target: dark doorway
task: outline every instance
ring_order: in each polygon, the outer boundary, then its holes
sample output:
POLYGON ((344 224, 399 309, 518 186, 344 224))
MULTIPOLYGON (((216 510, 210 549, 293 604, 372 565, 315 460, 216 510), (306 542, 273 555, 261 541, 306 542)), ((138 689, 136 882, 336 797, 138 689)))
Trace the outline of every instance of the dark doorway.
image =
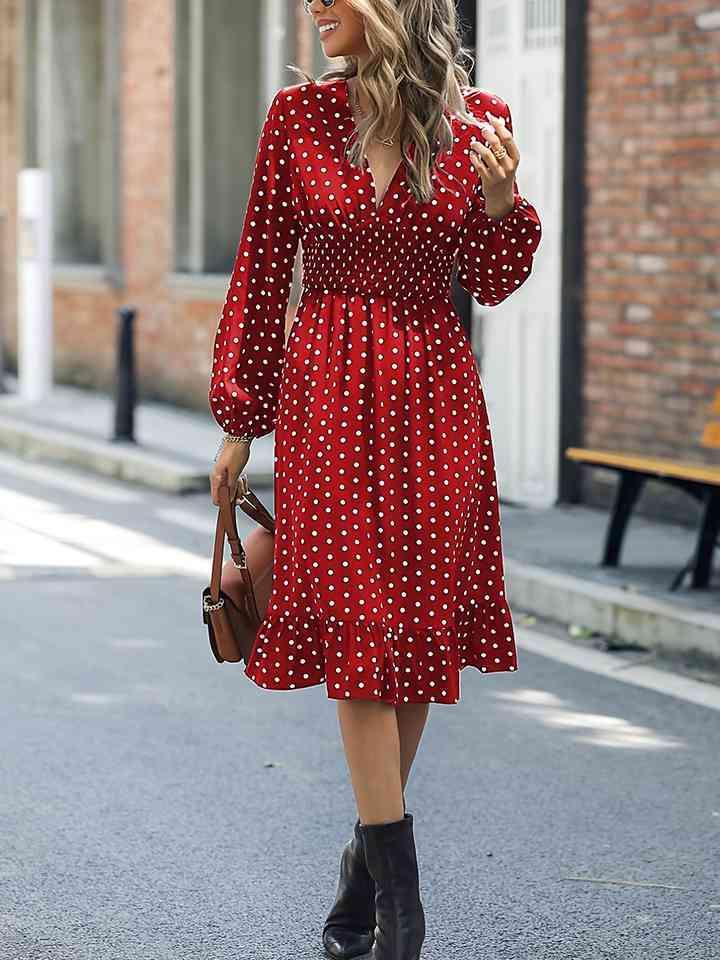
MULTIPOLYGON (((475 56, 477 31, 477 0, 457 0, 457 10, 462 32, 462 39, 463 45, 470 48, 475 56)), ((452 295, 454 303, 468 337, 472 335, 472 301, 470 295, 460 286, 454 273, 452 285, 452 295)), ((475 72, 473 68, 470 72, 470 81, 473 85, 475 81, 475 72)))

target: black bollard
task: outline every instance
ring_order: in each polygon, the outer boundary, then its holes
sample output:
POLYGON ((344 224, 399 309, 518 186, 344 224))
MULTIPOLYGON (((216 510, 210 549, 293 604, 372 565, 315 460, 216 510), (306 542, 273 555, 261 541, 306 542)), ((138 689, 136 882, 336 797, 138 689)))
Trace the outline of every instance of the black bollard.
POLYGON ((134 357, 134 330, 133 323, 137 311, 130 307, 123 307, 116 311, 120 321, 118 330, 115 399, 115 417, 113 441, 135 442, 134 433, 134 411, 136 400, 136 391, 134 357))

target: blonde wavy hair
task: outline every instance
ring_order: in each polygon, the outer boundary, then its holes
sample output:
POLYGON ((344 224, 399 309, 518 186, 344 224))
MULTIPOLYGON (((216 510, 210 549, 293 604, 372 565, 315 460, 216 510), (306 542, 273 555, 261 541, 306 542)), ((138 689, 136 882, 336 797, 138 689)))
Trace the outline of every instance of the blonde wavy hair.
POLYGON ((459 21, 454 0, 346 0, 364 19, 366 41, 370 54, 361 71, 356 57, 344 57, 341 68, 333 68, 316 77, 294 64, 286 65, 310 83, 357 76, 369 95, 369 108, 364 118, 358 122, 357 136, 348 141, 347 158, 353 166, 361 166, 369 143, 375 138, 400 135, 401 151, 406 163, 409 189, 420 203, 434 197, 431 175, 438 154, 452 148, 454 135, 446 112, 478 127, 483 122, 468 112, 461 88, 470 85, 469 75, 462 63, 474 64, 472 51, 462 44, 459 21), (400 129, 389 125, 398 107, 402 107, 400 129), (413 159, 408 149, 411 143, 415 144, 413 159))

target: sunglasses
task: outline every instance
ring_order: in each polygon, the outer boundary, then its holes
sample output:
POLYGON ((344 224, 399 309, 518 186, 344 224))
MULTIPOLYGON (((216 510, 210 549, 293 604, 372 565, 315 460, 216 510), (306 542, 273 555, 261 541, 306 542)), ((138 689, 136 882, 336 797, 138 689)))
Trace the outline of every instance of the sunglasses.
MULTIPOLYGON (((310 13, 311 3, 312 5, 313 0, 303 0, 304 5, 304 9, 306 13, 310 13)), ((326 9, 332 7, 336 0, 321 0, 322 4, 326 9)))

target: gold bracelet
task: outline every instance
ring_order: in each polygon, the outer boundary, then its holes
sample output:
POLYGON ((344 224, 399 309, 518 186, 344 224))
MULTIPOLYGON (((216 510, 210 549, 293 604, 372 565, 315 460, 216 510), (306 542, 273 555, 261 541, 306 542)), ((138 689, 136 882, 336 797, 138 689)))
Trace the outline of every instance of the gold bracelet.
POLYGON ((250 444, 253 438, 254 439, 252 435, 240 436, 235 436, 224 432, 219 443, 217 451, 214 458, 214 462, 216 462, 227 440, 231 442, 238 442, 243 441, 250 444))

